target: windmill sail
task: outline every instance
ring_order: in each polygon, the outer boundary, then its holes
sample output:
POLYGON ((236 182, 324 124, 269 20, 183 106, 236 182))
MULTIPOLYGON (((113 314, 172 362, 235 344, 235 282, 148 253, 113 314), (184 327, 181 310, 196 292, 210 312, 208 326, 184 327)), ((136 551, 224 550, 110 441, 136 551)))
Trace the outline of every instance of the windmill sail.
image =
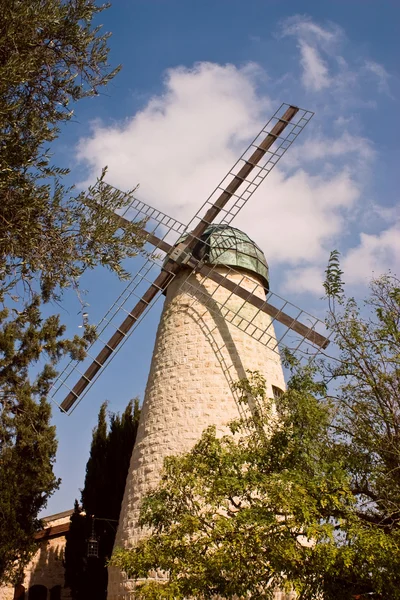
MULTIPOLYGON (((93 357, 91 353, 92 363, 83 373, 76 364, 61 375, 61 386, 58 381, 55 390, 56 394, 62 386, 70 391, 60 406, 64 411, 68 411, 82 394, 86 393, 101 371, 113 356, 150 308, 156 299, 169 285, 182 264, 189 264, 192 258, 191 251, 211 222, 229 224, 247 202, 263 180, 285 153, 313 116, 312 112, 289 105, 283 104, 249 146, 234 166, 210 196, 185 229, 187 233, 185 239, 168 255, 161 272, 145 291, 131 311, 126 311, 125 304, 130 297, 135 294, 137 287, 136 283, 129 287, 129 292, 125 296, 123 303, 119 305, 117 311, 122 310, 127 313, 121 325, 115 326, 115 330, 98 354, 93 357), (75 370, 82 376, 71 389, 67 382, 75 370)), ((149 260, 135 278, 138 283, 142 283, 151 267, 149 260)), ((278 311, 275 316, 282 316, 282 312, 278 311)), ((178 222, 174 220, 175 227, 178 222)))

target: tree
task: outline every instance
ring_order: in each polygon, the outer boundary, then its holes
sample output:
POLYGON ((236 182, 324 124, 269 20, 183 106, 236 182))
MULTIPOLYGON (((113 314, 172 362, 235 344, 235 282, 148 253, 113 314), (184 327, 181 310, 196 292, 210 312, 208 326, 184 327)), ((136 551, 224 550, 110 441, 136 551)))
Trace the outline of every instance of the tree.
POLYGON ((102 404, 99 414, 97 427, 94 429, 89 460, 87 461, 85 484, 82 493, 82 509, 76 501, 74 513, 71 517, 71 526, 68 533, 65 555, 66 577, 66 585, 70 587, 73 600, 83 600, 92 596, 99 600, 106 599, 108 577, 107 572, 107 563, 112 553, 129 464, 136 437, 140 414, 137 400, 129 402, 122 416, 111 414, 109 428, 107 422, 107 403, 102 404), (87 558, 87 542, 91 534, 93 526, 99 545, 99 558, 87 558))
POLYGON ((93 26, 92 20, 109 5, 97 6, 93 0, 0 0, 0 129, 2 141, 0 148, 0 275, 5 289, 15 290, 15 284, 22 280, 28 290, 32 282, 39 281, 44 300, 50 299, 59 287, 75 286, 84 269, 101 263, 122 275, 127 275, 120 263, 126 256, 134 256, 145 242, 139 225, 133 225, 122 233, 116 234, 117 226, 111 212, 129 206, 129 196, 118 192, 102 183, 76 196, 60 182, 69 170, 52 165, 50 151, 47 146, 59 135, 61 125, 73 117, 72 105, 81 99, 98 94, 98 89, 107 84, 120 68, 110 70, 107 62, 109 34, 101 34, 101 26, 93 26))
POLYGON ((143 251, 145 239, 141 222, 134 223, 121 233, 113 211, 127 210, 130 195, 117 192, 104 183, 104 171, 96 185, 79 194, 64 185, 63 178, 69 174, 68 168, 52 165, 51 144, 58 136, 62 127, 73 117, 73 110, 78 100, 97 95, 100 88, 108 83, 120 68, 111 70, 108 65, 108 37, 92 22, 108 5, 96 6, 94 0, 0 0, 0 305, 3 309, 0 313, 0 480, 1 486, 0 581, 15 579, 33 551, 33 533, 41 526, 37 516, 58 484, 52 470, 56 448, 55 430, 50 424, 50 409, 46 399, 59 360, 66 354, 82 359, 88 344, 94 339, 93 327, 86 323, 83 338, 63 339, 64 329, 57 315, 46 319, 41 316, 43 303, 60 298, 64 289, 70 287, 79 292, 79 277, 87 269, 102 264, 123 278, 128 276, 122 265, 124 259, 143 251), (41 369, 42 360, 49 360, 49 365, 41 369))
POLYGON ((87 530, 88 524, 87 520, 78 501, 75 499, 74 510, 70 518, 70 528, 66 535, 66 544, 64 554, 64 561, 66 577, 65 585, 70 588, 72 598, 76 598, 87 561, 86 557, 87 551, 87 541, 90 534, 87 530))
POLYGON ((165 460, 162 480, 158 488, 144 500, 141 512, 141 524, 152 528, 154 533, 131 550, 116 550, 111 562, 139 581, 139 596, 144 598, 227 597, 248 595, 253 598, 270 598, 275 588, 294 589, 302 600, 320 597, 327 600, 361 597, 400 599, 400 446, 399 442, 400 420, 399 378, 400 374, 400 287, 397 278, 386 276, 372 283, 370 296, 362 310, 352 298, 345 299, 338 257, 334 252, 327 270, 326 289, 330 304, 327 323, 334 335, 339 351, 339 356, 302 366, 288 353, 287 361, 293 372, 286 393, 275 401, 277 418, 272 410, 273 401, 266 398, 264 382, 256 372, 238 384, 242 403, 246 404, 249 393, 256 401, 256 412, 231 424, 231 435, 218 438, 213 427, 207 430, 190 453, 165 460), (147 580, 148 572, 159 569, 168 574, 168 582, 147 580))
POLYGON ((43 320, 40 311, 40 299, 36 296, 28 307, 12 318, 8 309, 0 311, 0 502, 1 525, 0 530, 0 581, 12 580, 22 569, 35 549, 33 534, 42 527, 37 514, 45 507, 48 498, 59 485, 52 468, 57 445, 54 427, 50 425, 50 407, 46 399, 48 391, 55 374, 53 365, 67 352, 75 356, 81 351, 82 339, 66 340, 62 338, 64 329, 56 315, 43 320), (48 362, 31 382, 30 370, 45 355, 48 362))

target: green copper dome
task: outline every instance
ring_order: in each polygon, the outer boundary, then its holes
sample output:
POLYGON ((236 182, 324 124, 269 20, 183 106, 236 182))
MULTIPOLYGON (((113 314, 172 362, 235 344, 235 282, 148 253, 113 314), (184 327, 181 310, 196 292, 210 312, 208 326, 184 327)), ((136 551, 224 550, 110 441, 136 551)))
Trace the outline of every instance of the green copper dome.
POLYGON ((249 271, 257 274, 263 283, 266 290, 269 290, 269 271, 267 262, 263 252, 245 233, 237 229, 227 225, 210 225, 205 231, 193 251, 194 257, 202 260, 208 264, 220 264, 249 271))

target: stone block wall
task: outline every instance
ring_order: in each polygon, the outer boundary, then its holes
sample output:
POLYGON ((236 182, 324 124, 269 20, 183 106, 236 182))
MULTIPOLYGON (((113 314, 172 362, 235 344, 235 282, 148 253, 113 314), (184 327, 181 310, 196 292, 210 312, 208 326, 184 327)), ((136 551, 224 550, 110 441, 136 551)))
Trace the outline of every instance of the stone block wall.
MULTIPOLYGON (((60 595, 60 600, 70 600, 71 597, 68 589, 64 588, 64 567, 63 562, 66 540, 65 535, 68 530, 69 526, 71 511, 67 511, 44 519, 44 530, 39 535, 44 534, 45 537, 40 537, 37 541, 38 545, 38 549, 30 562, 25 569, 24 574, 24 578, 19 587, 21 595, 21 600, 29 600, 29 590, 34 586, 43 586, 47 591, 47 596, 46 600, 50 600, 50 591, 58 586, 61 586, 60 595), (25 596, 23 596, 23 590, 25 590, 25 596)), ((13 586, 0 586, 0 600, 13 600, 18 593, 13 586)))
MULTIPOLYGON (((266 377, 268 396, 273 397, 272 385, 283 390, 285 386, 280 357, 273 349, 277 344, 270 317, 248 304, 243 307, 243 301, 209 279, 204 280, 183 270, 168 287, 166 299, 157 334, 137 438, 128 474, 115 547, 131 547, 145 534, 137 525, 141 501, 144 495, 157 484, 165 457, 188 451, 200 437, 203 429, 214 424, 221 433, 226 431, 226 424, 239 415, 239 408, 231 388, 233 382, 246 376, 246 370, 258 370, 266 377), (235 319, 238 323, 243 316, 261 331, 268 331, 267 345, 262 344, 234 325, 235 319)), ((117 569, 109 569, 108 600, 125 600, 133 588, 133 582, 127 581, 117 569)), ((259 281, 251 276, 237 273, 228 277, 264 299, 266 293, 259 281)), ((228 275, 228 268, 221 266, 216 270, 224 275, 228 275)))

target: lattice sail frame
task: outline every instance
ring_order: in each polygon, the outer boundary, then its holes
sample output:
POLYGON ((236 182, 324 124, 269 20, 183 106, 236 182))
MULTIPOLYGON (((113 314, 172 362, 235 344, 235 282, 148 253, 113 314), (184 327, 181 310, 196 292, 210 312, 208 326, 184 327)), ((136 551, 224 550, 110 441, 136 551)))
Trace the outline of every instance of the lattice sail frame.
MULTIPOLYGON (((122 215, 132 221, 146 219, 149 239, 155 247, 152 256, 147 259, 96 327, 97 339, 90 347, 85 361, 70 361, 61 373, 52 388, 52 399, 63 411, 71 414, 103 371, 104 367, 108 365, 155 303, 153 300, 135 321, 116 348, 111 348, 106 340, 110 331, 122 333, 115 321, 125 315, 131 315, 126 306, 127 302, 133 298, 143 301, 143 285, 154 285, 153 276, 155 269, 161 267, 169 272, 172 280, 175 275, 165 264, 161 264, 160 257, 155 256, 158 250, 166 251, 166 238, 170 238, 172 232, 178 238, 187 233, 199 242, 201 237, 193 236, 193 231, 201 225, 220 224, 229 225, 248 201, 268 174, 284 155, 313 116, 314 112, 298 108, 295 117, 290 121, 281 118, 292 105, 283 103, 246 149, 238 160, 186 226, 177 220, 133 197, 132 202, 122 215), (89 382, 84 391, 77 397, 71 410, 66 412, 57 400, 62 389, 72 392, 69 382, 72 375, 78 373, 81 377, 85 377, 84 365, 90 362, 96 362, 96 348, 107 347, 112 352, 104 365, 99 363, 99 370, 89 382), (272 135, 271 130, 281 122, 285 123, 284 135, 274 135, 274 148, 266 150, 261 160, 256 164, 249 160, 266 137, 272 135), (222 193, 229 195, 229 199, 223 208, 218 208, 218 215, 210 220, 206 217, 215 207, 222 193), (241 183, 234 193, 228 191, 232 181, 240 177, 241 183), (252 165, 251 174, 241 178, 239 174, 245 169, 246 165, 252 165)), ((235 320, 243 324, 245 320, 236 313, 230 322, 236 325, 235 320)), ((290 305, 301 315, 307 314, 288 302, 282 299, 286 307, 290 305)), ((254 337, 250 322, 242 330, 254 337)), ((221 310, 226 310, 227 320, 231 317, 229 309, 222 305, 221 310)), ((323 322, 308 315, 313 320, 313 327, 323 322)), ((262 344, 266 333, 257 332, 262 344)), ((158 288, 157 300, 165 288, 158 288)), ((297 345, 297 349, 303 343, 304 339, 297 345)), ((279 337, 282 341, 286 334, 279 337)))
POLYGON ((224 265, 224 277, 235 281, 235 285, 248 290, 248 299, 240 297, 241 303, 238 307, 238 297, 234 290, 230 291, 218 282, 211 293, 204 285, 212 272, 218 273, 218 269, 222 265, 213 265, 210 273, 206 275, 198 274, 196 284, 192 283, 188 277, 181 286, 183 291, 193 299, 191 307, 200 300, 205 309, 213 313, 217 316, 223 316, 225 321, 232 324, 251 337, 280 355, 283 344, 291 352, 302 352, 309 356, 313 356, 322 350, 306 336, 299 334, 288 326, 282 324, 279 320, 280 315, 289 316, 293 322, 302 324, 310 330, 322 336, 328 341, 326 326, 323 321, 275 293, 269 291, 262 303, 262 308, 258 308, 249 304, 250 297, 259 293, 260 283, 250 280, 248 276, 231 267, 224 265), (256 324, 259 316, 264 313, 269 314, 271 320, 267 329, 263 330, 256 324), (218 291, 221 287, 228 292, 223 303, 218 299, 219 295, 218 291), (275 316, 264 310, 267 305, 273 305, 277 310, 275 316), (246 314, 249 310, 251 305, 251 318, 246 314))
MULTIPOLYGON (((86 357, 83 361, 74 360, 70 359, 57 378, 50 391, 52 401, 64 412, 71 414, 103 371, 102 368, 76 403, 71 411, 64 411, 61 407, 58 397, 66 391, 71 391, 73 384, 69 382, 76 374, 83 376, 87 365, 94 361, 100 349, 106 345, 108 340, 114 332, 118 330, 122 319, 129 314, 132 307, 132 299, 140 300, 149 284, 153 283, 155 277, 163 266, 165 251, 164 242, 170 249, 171 245, 164 240, 173 236, 177 239, 186 231, 186 226, 179 221, 133 197, 131 205, 124 211, 123 215, 129 215, 131 221, 147 219, 146 231, 151 241, 151 254, 132 278, 96 326, 97 339, 89 346, 86 357)), ((109 361, 111 361, 156 302, 152 302, 146 309, 113 353, 109 361)))
POLYGON ((263 158, 256 164, 252 163, 254 168, 249 175, 242 179, 242 184, 236 193, 231 194, 231 201, 224 208, 220 209, 218 217, 206 223, 225 224, 229 225, 273 168, 280 160, 315 114, 311 111, 297 107, 297 112, 293 119, 289 121, 282 119, 283 115, 292 106, 283 102, 278 109, 249 145, 235 164, 217 186, 187 225, 186 230, 191 232, 200 222, 205 220, 203 215, 214 206, 220 194, 228 188, 232 178, 236 177, 244 165, 249 164, 249 160, 255 149, 259 149, 262 142, 265 138, 278 123, 284 121, 286 125, 283 135, 277 135, 272 148, 266 151, 263 158))

